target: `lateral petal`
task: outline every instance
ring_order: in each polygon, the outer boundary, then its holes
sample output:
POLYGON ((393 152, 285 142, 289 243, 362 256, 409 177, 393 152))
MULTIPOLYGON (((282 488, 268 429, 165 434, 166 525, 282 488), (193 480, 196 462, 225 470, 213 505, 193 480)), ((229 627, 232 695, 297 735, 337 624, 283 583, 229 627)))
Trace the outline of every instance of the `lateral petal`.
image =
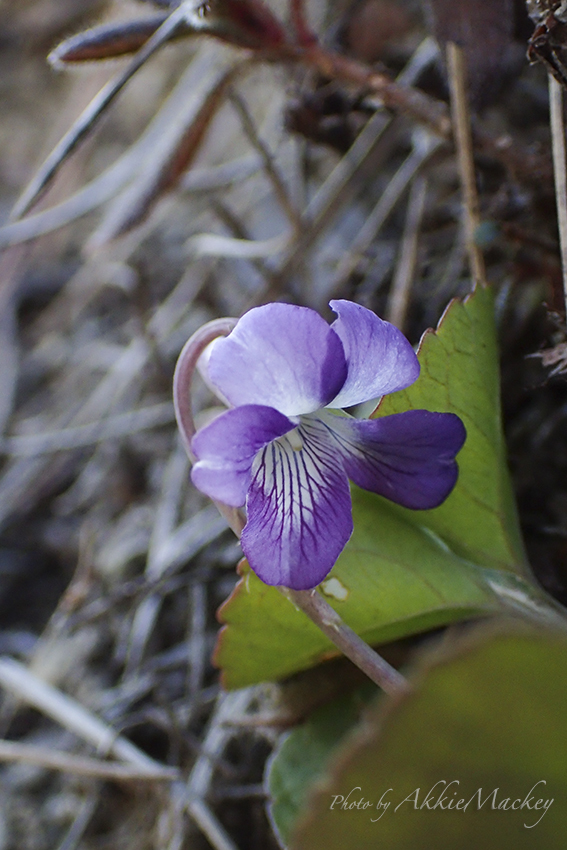
POLYGON ((346 378, 347 370, 344 352, 339 338, 321 316, 309 308, 283 303, 271 303, 250 310, 239 321, 229 336, 218 340, 213 347, 208 364, 208 373, 213 383, 233 406, 252 404, 269 405, 287 416, 295 416, 314 411, 324 406, 337 395, 346 378))
POLYGON ((337 396, 330 402, 329 407, 344 408, 405 388, 413 383, 419 375, 419 363, 410 343, 396 326, 381 319, 373 312, 353 302, 345 300, 331 300, 330 307, 340 316, 330 325, 342 341, 347 363, 348 373, 345 382, 337 396))
POLYGON ((288 437, 283 437, 263 449, 256 458, 246 506, 248 520, 241 537, 242 548, 253 570, 268 585, 279 585, 298 590, 310 589, 318 585, 330 571, 351 535, 353 527, 350 492, 347 478, 333 452, 324 427, 317 420, 306 422, 305 418, 293 436, 295 445, 298 437, 304 442, 302 448, 294 447, 288 437))
POLYGON ((466 431, 459 417, 450 413, 437 413, 421 410, 413 410, 376 419, 356 420, 321 411, 319 418, 328 428, 340 453, 346 474, 356 485, 385 497, 403 506, 414 509, 429 509, 439 506, 450 493, 457 481, 458 469, 455 457, 465 441, 466 431))
POLYGON ((245 405, 223 413, 194 435, 191 446, 197 460, 191 471, 191 477, 196 487, 210 497, 233 507, 244 506, 251 477, 252 464, 257 453, 270 442, 295 427, 294 423, 273 408, 257 405, 245 405))

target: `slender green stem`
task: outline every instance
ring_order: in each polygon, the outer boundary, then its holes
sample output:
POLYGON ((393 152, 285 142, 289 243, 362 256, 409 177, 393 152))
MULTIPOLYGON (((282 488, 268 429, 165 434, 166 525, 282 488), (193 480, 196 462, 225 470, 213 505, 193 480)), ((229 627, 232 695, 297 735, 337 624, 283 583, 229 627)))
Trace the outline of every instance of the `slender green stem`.
POLYGON ((283 593, 318 626, 321 631, 334 643, 337 648, 357 666, 376 684, 389 694, 397 694, 409 690, 409 685, 406 679, 352 630, 316 589, 311 591, 297 591, 281 589, 283 593))

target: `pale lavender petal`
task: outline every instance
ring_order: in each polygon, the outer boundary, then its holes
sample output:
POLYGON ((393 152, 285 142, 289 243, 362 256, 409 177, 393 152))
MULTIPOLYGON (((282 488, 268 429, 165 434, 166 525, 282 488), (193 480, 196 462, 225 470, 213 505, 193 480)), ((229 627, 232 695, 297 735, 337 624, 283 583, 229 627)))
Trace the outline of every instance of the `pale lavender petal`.
POLYGON ((253 467, 253 477, 247 500, 247 522, 241 537, 242 548, 253 570, 267 585, 279 585, 298 590, 316 587, 330 571, 353 531, 350 492, 347 478, 335 456, 324 427, 316 420, 302 425, 299 429, 269 445, 258 456, 253 467), (298 437, 303 440, 303 448, 297 449, 298 437))
POLYGON ((421 410, 413 410, 372 420, 357 420, 323 412, 318 416, 333 435, 347 475, 358 486, 379 494, 403 506, 414 509, 431 509, 442 503, 454 487, 459 473, 455 457, 465 441, 466 431, 459 417, 450 413, 437 413, 421 410))
POLYGON ((273 408, 256 405, 247 405, 224 412, 194 436, 191 447, 198 461, 191 470, 191 477, 196 487, 210 497, 233 507, 239 507, 245 504, 247 490, 250 484, 252 464, 257 453, 271 441, 294 428, 295 424, 273 408))
POLYGON ((337 396, 331 402, 329 406, 339 408, 349 407, 407 387, 419 377, 419 363, 416 355, 407 339, 395 326, 380 319, 376 314, 362 306, 346 300, 332 300, 329 305, 340 317, 330 326, 340 338, 344 349, 348 370, 346 381, 337 396))
POLYGON ((314 411, 324 406, 337 395, 345 380, 347 371, 343 347, 338 337, 321 316, 311 309, 283 303, 271 303, 251 310, 243 316, 229 336, 216 342, 210 357, 208 369, 210 378, 232 405, 256 404, 269 405, 289 417, 314 411))

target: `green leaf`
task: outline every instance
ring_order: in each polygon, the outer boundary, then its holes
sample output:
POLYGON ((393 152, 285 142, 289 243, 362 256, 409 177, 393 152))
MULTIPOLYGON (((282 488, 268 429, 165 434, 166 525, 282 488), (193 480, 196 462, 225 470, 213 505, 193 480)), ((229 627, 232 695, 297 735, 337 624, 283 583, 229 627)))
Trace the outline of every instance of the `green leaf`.
MULTIPOLYGON (((426 333, 419 354, 423 374, 409 390, 388 397, 378 411, 378 416, 420 406, 435 411, 452 411, 461 415, 467 429, 467 442, 459 456, 460 474, 456 489, 441 507, 428 512, 404 510, 379 497, 353 488, 354 533, 330 575, 320 588, 345 621, 371 644, 381 643, 466 618, 500 610, 490 584, 494 576, 484 572, 482 567, 520 573, 526 568, 505 458, 505 447, 501 429, 497 354, 491 293, 480 289, 463 304, 454 300, 447 310, 437 332, 426 333)), ((277 590, 261 583, 244 562, 240 569, 243 578, 219 614, 226 627, 220 634, 214 661, 222 668, 224 685, 232 689, 261 681, 278 679, 315 664, 337 652, 327 638, 277 590)))
MULTIPOLYGON (((330 576, 321 584, 325 596, 347 622, 369 643, 385 642, 474 615, 499 611, 499 603, 475 569, 452 553, 425 530, 406 522, 371 495, 358 491, 356 495, 356 519, 353 537, 330 576)), ((338 652, 322 632, 277 589, 264 585, 243 561, 240 569, 243 579, 219 613, 227 626, 220 634, 214 662, 223 669, 223 685, 231 689, 266 680, 276 680, 321 662, 338 652)))
POLYGON ((362 710, 378 692, 378 688, 370 682, 353 692, 342 696, 316 710, 306 722, 289 733, 279 744, 267 766, 266 784, 270 803, 269 813, 273 828, 284 847, 287 843, 292 829, 295 825, 315 779, 324 773, 330 758, 337 745, 359 720, 362 710))
POLYGON ((463 303, 456 300, 451 302, 436 332, 428 331, 422 339, 418 354, 422 371, 419 378, 409 389, 384 397, 375 415, 381 416, 419 408, 440 412, 449 411, 459 415, 467 428, 467 440, 458 457, 459 480, 450 498, 437 509, 416 514, 397 506, 393 508, 410 521, 418 521, 436 533, 461 557, 483 566, 526 574, 526 561, 507 464, 506 448, 501 422, 499 363, 492 291, 479 289, 463 303))
POLYGON ((567 736, 565 732, 567 645, 564 635, 549 633, 522 633, 518 630, 508 634, 491 634, 462 647, 458 655, 433 666, 409 695, 396 701, 383 701, 367 718, 363 729, 333 756, 325 784, 320 780, 313 796, 307 799, 303 817, 290 842, 290 850, 342 850, 346 847, 368 850, 386 846, 389 850, 420 850, 497 848, 501 850, 563 850, 567 845, 567 820, 564 813, 567 796, 567 736), (341 796, 353 802, 363 799, 371 804, 365 809, 341 808, 341 796), (391 805, 387 809, 376 807, 380 800, 391 805))

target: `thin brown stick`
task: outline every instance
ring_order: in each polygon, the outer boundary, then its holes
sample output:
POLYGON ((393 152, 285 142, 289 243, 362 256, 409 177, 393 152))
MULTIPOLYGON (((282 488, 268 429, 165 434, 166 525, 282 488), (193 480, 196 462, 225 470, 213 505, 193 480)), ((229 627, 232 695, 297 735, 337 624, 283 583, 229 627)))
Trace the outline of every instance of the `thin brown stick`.
POLYGON ((464 225, 467 249, 472 274, 475 284, 487 286, 484 258, 475 238, 477 229, 480 223, 479 205, 474 164, 473 145, 466 82, 466 69, 463 50, 451 41, 447 46, 447 53, 454 133, 463 197, 464 225))
POLYGON ((318 71, 324 76, 334 79, 340 79, 379 96, 385 106, 410 116, 429 127, 438 135, 448 140, 451 136, 451 122, 448 110, 444 103, 429 96, 417 89, 400 85, 387 75, 376 71, 371 67, 359 62, 344 55, 329 51, 318 45, 305 50, 295 49, 293 58, 318 71))
POLYGON ((309 26, 306 13, 304 0, 290 0, 290 21, 296 37, 299 44, 303 46, 308 46, 316 43, 317 39, 315 35, 309 26))
MULTIPOLYGON (((451 140, 452 134, 450 114, 445 103, 415 88, 399 84, 388 76, 356 60, 325 49, 319 45, 305 49, 298 45, 287 45, 285 51, 288 59, 315 70, 325 77, 342 81, 377 95, 386 107, 414 119, 428 127, 442 139, 451 140)), ((537 185, 550 181, 551 175, 549 157, 531 151, 508 136, 496 135, 485 128, 475 124, 474 131, 475 147, 503 163, 507 169, 527 183, 537 185)))
POLYGON ((229 97, 232 104, 238 113, 245 133, 251 144, 261 156, 265 172, 272 184, 276 196, 295 231, 299 231, 301 226, 299 214, 291 201, 283 179, 268 148, 261 138, 244 98, 233 88, 230 92, 229 97))
POLYGON ((398 261, 394 275, 385 315, 386 319, 403 331, 410 297, 412 284, 415 274, 418 251, 419 233, 423 216, 427 191, 427 178, 422 175, 418 175, 413 182, 408 201, 404 230, 399 250, 398 261))

